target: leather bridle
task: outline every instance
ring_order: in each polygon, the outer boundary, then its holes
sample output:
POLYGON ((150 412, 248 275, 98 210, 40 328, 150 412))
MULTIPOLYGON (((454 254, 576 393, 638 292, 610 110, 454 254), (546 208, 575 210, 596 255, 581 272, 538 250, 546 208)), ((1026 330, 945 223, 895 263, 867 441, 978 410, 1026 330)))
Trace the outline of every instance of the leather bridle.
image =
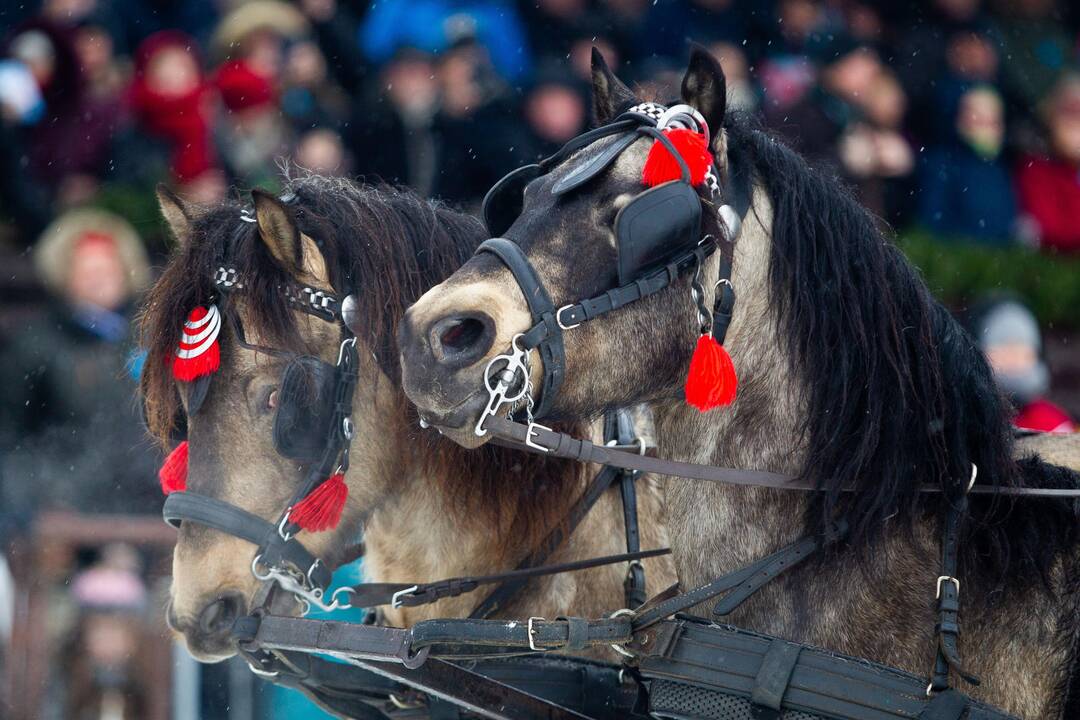
MULTIPOLYGON (((549 412, 565 375, 564 332, 667 289, 688 271, 694 271, 691 287, 703 333, 709 330, 722 345, 734 309, 735 295, 731 277, 735 242, 751 203, 750 174, 743 157, 729 151, 727 169, 728 181, 716 189, 709 184, 710 196, 719 190, 728 203, 715 210, 724 236, 721 240, 707 233, 694 246, 685 249, 660 268, 604 293, 556 308, 548 290, 520 245, 504 237, 487 239, 475 252, 494 255, 512 274, 527 303, 534 325, 514 337, 510 351, 489 361, 483 378, 490 398, 474 429, 478 436, 486 435, 488 418, 494 418, 502 405, 510 404, 512 413, 522 408, 530 430, 549 429, 534 422, 549 412), (722 256, 715 288, 720 293, 711 312, 705 305, 701 274, 706 259, 720 248, 722 256), (529 359, 532 350, 539 352, 543 380, 534 410, 529 359)), ((540 163, 542 168, 552 168, 599 139, 615 135, 617 140, 602 151, 601 156, 585 163, 585 169, 575 168, 557 184, 577 186, 591 178, 640 137, 651 137, 666 148, 682 169, 683 182, 689 182, 688 166, 665 134, 656 125, 658 118, 635 111, 638 105, 609 124, 590 131, 570 141, 561 151, 540 163)), ((529 432, 523 442, 536 448, 529 432)), ((719 177, 714 164, 710 175, 719 177)))
MULTIPOLYGON (((417 606, 460 595, 486 585, 496 585, 469 617, 488 618, 507 604, 531 578, 624 562, 629 563, 626 584, 627 603, 645 599, 642 559, 670 553, 669 548, 640 550, 636 498, 633 485, 639 474, 633 471, 603 466, 564 518, 514 570, 490 575, 451 578, 425 583, 364 583, 336 589, 327 599, 333 568, 312 553, 296 538, 300 528, 290 520, 290 511, 332 473, 343 473, 349 468, 349 450, 353 434, 352 401, 358 377, 357 337, 351 328, 359 322, 357 301, 351 293, 340 297, 323 289, 289 285, 280 289, 290 307, 339 326, 342 338, 334 371, 333 413, 320 462, 311 466, 288 505, 273 523, 227 502, 187 490, 168 494, 163 507, 163 518, 175 528, 185 521, 209 527, 249 542, 258 547, 251 566, 254 576, 264 583, 263 597, 268 604, 273 585, 292 594, 302 604, 304 615, 312 605, 324 611, 388 605, 394 607, 417 606), (543 565, 576 528, 599 499, 614 484, 620 485, 627 542, 627 553, 567 563, 543 565)), ((609 447, 645 448, 634 432, 627 412, 613 413, 606 424, 605 437, 609 447)), ((245 287, 237 269, 223 262, 214 274, 214 285, 224 297, 245 287)), ((226 297, 222 301, 222 313, 230 318, 235 337, 242 347, 273 356, 289 355, 283 351, 249 343, 235 314, 227 312, 226 297)), ((241 218, 250 222, 247 212, 241 218)))

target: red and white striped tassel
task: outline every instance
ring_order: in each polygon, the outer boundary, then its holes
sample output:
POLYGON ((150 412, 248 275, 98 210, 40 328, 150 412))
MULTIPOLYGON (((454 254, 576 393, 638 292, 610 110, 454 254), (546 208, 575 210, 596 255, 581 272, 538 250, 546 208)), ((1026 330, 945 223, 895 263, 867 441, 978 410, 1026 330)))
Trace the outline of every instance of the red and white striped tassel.
POLYGON ((221 329, 221 315, 215 304, 208 308, 198 307, 191 311, 188 319, 185 323, 183 332, 173 360, 173 375, 178 381, 191 382, 198 378, 216 372, 220 365, 220 352, 217 340, 221 329))

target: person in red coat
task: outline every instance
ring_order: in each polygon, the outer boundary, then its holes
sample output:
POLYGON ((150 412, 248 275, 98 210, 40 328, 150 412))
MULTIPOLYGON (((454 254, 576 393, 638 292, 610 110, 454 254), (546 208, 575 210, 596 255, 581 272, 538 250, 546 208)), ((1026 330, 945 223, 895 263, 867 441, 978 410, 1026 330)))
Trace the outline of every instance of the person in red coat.
POLYGON ((1080 74, 1067 74, 1059 81, 1046 101, 1044 114, 1051 153, 1049 157, 1028 156, 1022 159, 1017 171, 1017 186, 1021 206, 1041 247, 1054 249, 1060 252, 1080 253, 1080 223, 1077 219, 1077 212, 1080 207, 1080 74))
POLYGON ((1001 298, 983 302, 973 311, 969 326, 991 365, 998 385, 1018 410, 1013 422, 1017 428, 1048 432, 1069 433, 1077 431, 1076 425, 1065 411, 1044 397, 1049 389, 1050 374, 1044 358, 1041 335, 1035 316, 1019 301, 1012 298, 1001 298))

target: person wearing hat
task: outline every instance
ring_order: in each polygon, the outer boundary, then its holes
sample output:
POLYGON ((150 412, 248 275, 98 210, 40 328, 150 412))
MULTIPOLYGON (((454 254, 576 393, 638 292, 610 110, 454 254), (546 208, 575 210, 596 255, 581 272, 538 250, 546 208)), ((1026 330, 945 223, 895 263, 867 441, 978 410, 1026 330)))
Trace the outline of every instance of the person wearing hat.
POLYGON ((161 502, 153 481, 159 457, 144 439, 145 435, 135 395, 141 360, 129 325, 135 297, 150 281, 149 264, 141 240, 131 225, 118 216, 102 210, 86 208, 61 214, 44 232, 35 247, 33 257, 38 277, 48 296, 42 312, 0 340, 0 368, 6 381, 0 389, 0 403, 5 409, 0 421, 0 509, 14 523, 24 522, 44 508, 69 508, 84 512, 132 512, 156 510, 161 502))
POLYGON ((999 387, 1009 398, 1018 411, 1013 424, 1019 428, 1037 431, 1063 433, 1076 432, 1076 425, 1065 411, 1044 397, 1049 389, 1050 373, 1043 355, 1042 338, 1036 319, 1030 310, 1018 300, 1008 297, 985 301, 973 312, 969 326, 990 364, 999 387))

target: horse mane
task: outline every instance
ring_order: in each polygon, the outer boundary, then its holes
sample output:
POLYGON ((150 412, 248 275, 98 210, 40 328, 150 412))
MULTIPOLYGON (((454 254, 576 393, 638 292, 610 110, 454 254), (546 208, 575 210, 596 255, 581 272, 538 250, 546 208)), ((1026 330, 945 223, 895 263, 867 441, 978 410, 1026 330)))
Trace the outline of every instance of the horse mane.
MULTIPOLYGON (((574 465, 489 445, 475 451, 466 450, 431 431, 420 432, 416 413, 402 392, 396 338, 398 324, 408 306, 431 287, 441 282, 467 260, 487 234, 480 220, 419 196, 407 189, 302 173, 286 179, 285 193, 297 196, 289 206, 300 230, 318 243, 335 288, 352 287, 365 323, 356 329, 392 382, 403 419, 397 426, 409 433, 410 453, 442 485, 439 489, 450 503, 496 527, 512 523, 522 536, 538 538, 558 522, 571 494, 577 491, 581 469, 574 465)), ((148 353, 140 383, 149 431, 164 445, 175 431, 182 410, 169 362, 190 309, 211 302, 216 293, 211 277, 224 247, 242 278, 245 330, 266 345, 305 354, 316 351, 304 345, 295 315, 279 288, 291 281, 260 240, 255 225, 240 220, 241 202, 229 201, 200 212, 149 294, 140 319, 141 343, 148 353)))
MULTIPOLYGON (((809 166, 799 154, 747 118, 736 115, 726 121, 730 150, 747 154, 773 206, 769 277, 778 336, 787 344, 791 372, 802 380, 806 415, 799 430, 808 452, 802 474, 825 492, 815 493, 804 520, 812 530, 842 515, 851 525, 849 545, 869 549, 891 524, 904 523, 910 531, 915 520, 932 511, 942 512, 967 487, 973 462, 978 468, 978 483, 999 486, 1075 486, 1075 476, 1029 459, 1018 463, 1012 456, 1011 408, 997 389, 990 367, 972 338, 931 294, 922 278, 873 218, 835 177, 809 166), (918 493, 925 483, 942 487, 945 496, 918 493)), ((1048 570, 1062 549, 1077 542, 1077 518, 1068 502, 974 497, 971 501, 963 561, 1011 582, 1037 573, 1048 583, 1048 570)))

